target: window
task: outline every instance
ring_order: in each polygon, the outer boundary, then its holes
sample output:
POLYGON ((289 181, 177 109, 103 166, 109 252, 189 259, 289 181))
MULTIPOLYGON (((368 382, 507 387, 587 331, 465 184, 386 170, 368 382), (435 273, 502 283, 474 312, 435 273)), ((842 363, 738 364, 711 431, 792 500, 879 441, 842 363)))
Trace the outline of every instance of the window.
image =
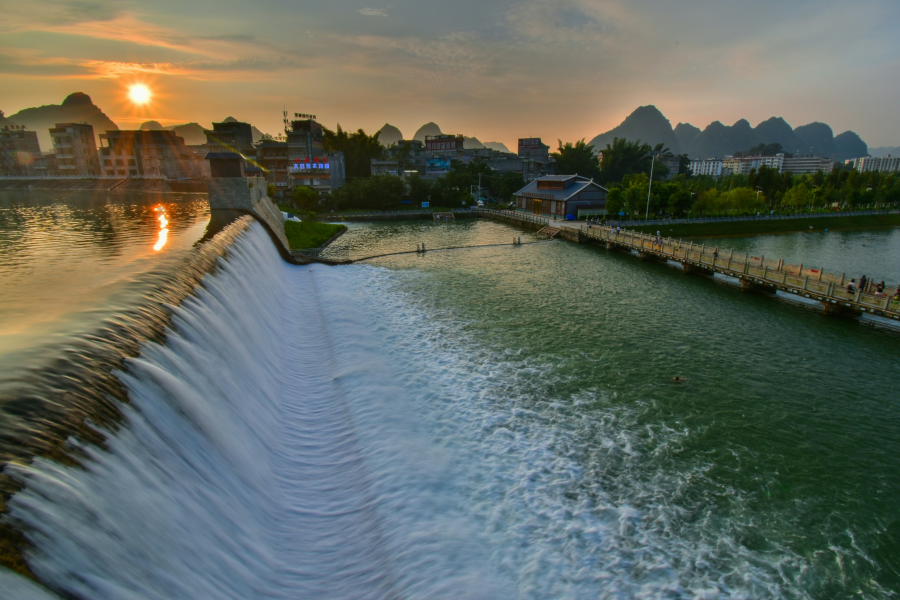
POLYGON ((138 175, 137 171, 129 171, 129 176, 131 176, 133 177, 138 175))
POLYGON ((117 159, 116 162, 116 166, 124 166, 124 160, 122 159, 117 159))
POLYGON ((136 163, 135 159, 128 159, 128 166, 132 166, 130 167, 136 166, 136 163))

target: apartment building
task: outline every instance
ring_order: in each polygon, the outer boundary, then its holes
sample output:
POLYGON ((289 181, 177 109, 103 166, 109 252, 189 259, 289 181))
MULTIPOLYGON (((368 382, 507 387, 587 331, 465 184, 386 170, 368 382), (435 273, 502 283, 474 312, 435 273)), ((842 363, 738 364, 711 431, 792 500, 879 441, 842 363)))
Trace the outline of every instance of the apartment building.
POLYGON ((13 125, 6 125, 0 132, 0 176, 33 176, 37 175, 35 168, 41 157, 41 151, 36 132, 27 130, 25 126, 13 125))
POLYGON ((814 174, 820 171, 824 173, 829 173, 833 170, 834 164, 830 158, 823 158, 816 155, 811 155, 807 156, 797 156, 789 158, 784 158, 780 172, 790 172, 795 175, 814 174))
POLYGON ((93 127, 86 123, 59 123, 49 130, 54 150, 55 158, 55 171, 59 176, 82 177, 97 177, 101 175, 100 160, 96 145, 93 127))
POLYGON ((723 173, 723 163, 722 159, 714 158, 709 158, 707 159, 696 159, 691 161, 688 167, 693 176, 697 176, 706 175, 704 176, 720 177, 723 173))
POLYGON ((207 140, 208 151, 214 153, 236 152, 250 158, 256 153, 253 145, 252 126, 247 123, 236 121, 213 123, 213 130, 204 130, 207 140))
POLYGON ((198 152, 190 152, 186 147, 183 138, 168 130, 116 130, 100 134, 101 146, 99 150, 103 176, 108 177, 128 178, 139 177, 178 179, 204 178, 203 160, 198 152))
POLYGON ((896 172, 900 171, 900 157, 894 157, 888 155, 884 157, 876 157, 868 156, 846 161, 847 164, 852 164, 855 169, 860 172, 872 171, 881 172, 896 172))

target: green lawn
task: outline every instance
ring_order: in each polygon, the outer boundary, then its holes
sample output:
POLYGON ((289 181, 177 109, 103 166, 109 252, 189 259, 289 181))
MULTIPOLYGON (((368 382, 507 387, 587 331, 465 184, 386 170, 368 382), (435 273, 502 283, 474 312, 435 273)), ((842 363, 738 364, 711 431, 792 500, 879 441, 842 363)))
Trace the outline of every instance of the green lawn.
POLYGON ((306 221, 302 223, 291 221, 285 221, 285 233, 290 245, 291 249, 306 249, 319 247, 338 233, 347 230, 346 225, 322 223, 315 221, 306 221))
POLYGON ((834 230, 868 229, 900 226, 900 215, 891 214, 889 215, 872 215, 837 217, 807 218, 766 221, 748 221, 638 226, 628 228, 640 232, 655 234, 658 229, 665 237, 686 238, 731 236, 804 231, 809 231, 811 226, 819 232, 825 229, 834 230))

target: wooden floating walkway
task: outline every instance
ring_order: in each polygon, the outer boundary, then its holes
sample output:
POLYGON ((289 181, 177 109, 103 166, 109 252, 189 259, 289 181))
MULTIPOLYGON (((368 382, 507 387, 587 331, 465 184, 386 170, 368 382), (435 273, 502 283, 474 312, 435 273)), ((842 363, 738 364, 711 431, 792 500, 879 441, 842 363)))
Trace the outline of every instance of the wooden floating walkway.
MULTIPOLYGON (((866 290, 848 291, 846 274, 835 274, 801 265, 788 264, 782 259, 775 260, 735 253, 731 250, 727 250, 625 230, 614 233, 608 227, 596 226, 588 228, 566 226, 565 222, 553 223, 553 228, 559 227, 559 236, 572 241, 598 243, 610 249, 634 250, 642 260, 674 261, 681 263, 685 273, 723 274, 740 280, 742 291, 773 294, 778 290, 820 302, 826 314, 842 314, 856 316, 867 313, 900 321, 900 301, 892 299, 896 284, 885 288, 885 295, 877 295, 866 290)), ((479 216, 532 228, 549 229, 551 221, 546 217, 510 211, 479 210, 479 216)))
POLYGON ((601 226, 579 231, 584 239, 604 244, 608 249, 618 248, 637 251, 642 260, 671 260, 681 263, 685 272, 720 273, 740 280, 742 290, 772 293, 779 290, 821 302, 826 314, 846 313, 853 314, 869 313, 900 320, 900 301, 894 300, 891 295, 879 295, 861 290, 847 291, 847 276, 828 273, 823 270, 785 263, 783 259, 774 260, 763 257, 752 257, 745 253, 736 255, 733 250, 723 251, 717 248, 625 230, 615 233, 601 226))

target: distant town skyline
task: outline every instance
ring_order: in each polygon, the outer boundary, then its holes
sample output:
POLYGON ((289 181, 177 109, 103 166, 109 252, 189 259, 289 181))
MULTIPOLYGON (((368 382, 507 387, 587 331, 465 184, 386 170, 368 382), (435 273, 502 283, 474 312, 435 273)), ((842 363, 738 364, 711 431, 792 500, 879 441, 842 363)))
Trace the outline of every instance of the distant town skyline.
POLYGON ((900 123, 894 114, 900 90, 900 45, 894 33, 900 28, 900 4, 884 0, 849 3, 800 1, 787 5, 769 0, 739 5, 702 0, 684 6, 654 1, 545 0, 369 3, 350 0, 300 5, 264 0, 248 11, 243 4, 202 0, 189 3, 94 0, 89 2, 36 0, 6 7, 0 29, 0 109, 9 115, 27 107, 58 103, 72 91, 86 92, 120 127, 136 127, 154 119, 167 126, 195 121, 205 125, 230 115, 275 135, 282 130, 281 111, 314 113, 325 126, 374 132, 387 122, 399 128, 407 139, 430 120, 446 131, 504 143, 512 149, 519 137, 541 137, 548 143, 589 139, 616 126, 639 105, 654 104, 675 124, 685 121, 702 128, 716 119, 728 125, 744 117, 753 124, 778 115, 795 127, 819 120, 839 131, 854 130, 871 146, 900 145, 900 123), (138 83, 148 87, 150 100, 140 104, 128 90, 138 83))

